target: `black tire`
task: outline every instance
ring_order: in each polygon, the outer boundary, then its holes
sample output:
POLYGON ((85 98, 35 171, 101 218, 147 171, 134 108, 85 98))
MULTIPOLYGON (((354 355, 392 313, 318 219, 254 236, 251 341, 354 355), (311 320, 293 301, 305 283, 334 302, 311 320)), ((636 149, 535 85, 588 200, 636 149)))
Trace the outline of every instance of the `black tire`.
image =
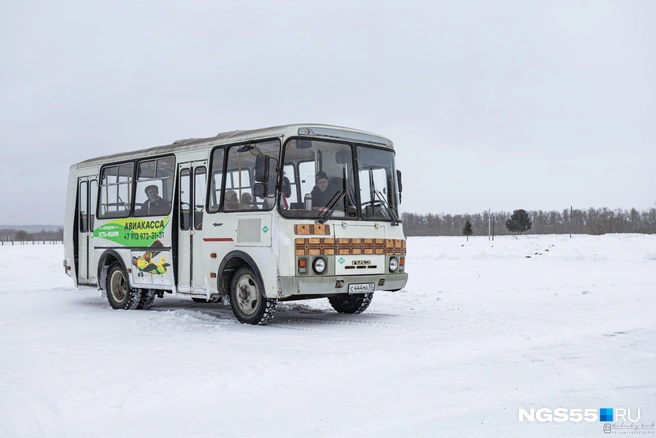
POLYGON ((333 296, 328 298, 329 301, 334 310, 340 313, 357 314, 364 312, 369 306, 373 298, 373 293, 367 293, 363 294, 342 294, 333 296))
POLYGON ((277 308, 277 299, 269 299, 264 296, 264 288, 261 280, 253 271, 249 266, 242 266, 233 275, 230 288, 230 301, 233 312, 237 319, 242 323, 256 325, 265 325, 273 319, 277 308))
POLYGON ((136 308, 138 309, 145 310, 152 308, 155 299, 157 295, 157 291, 152 289, 143 290, 141 294, 139 302, 136 308))
POLYGON ((131 289, 127 275, 120 263, 116 262, 110 266, 107 276, 106 285, 107 298, 112 308, 116 309, 131 310, 137 308, 141 299, 141 293, 139 289, 131 289))

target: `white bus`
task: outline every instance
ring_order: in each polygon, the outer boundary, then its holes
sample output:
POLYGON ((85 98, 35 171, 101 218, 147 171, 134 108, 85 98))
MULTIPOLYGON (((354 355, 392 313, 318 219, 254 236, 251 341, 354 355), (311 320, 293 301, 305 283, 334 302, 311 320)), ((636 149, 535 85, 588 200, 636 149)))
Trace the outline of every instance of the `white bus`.
POLYGON ((151 307, 155 298, 169 294, 188 297, 198 302, 219 302, 230 304, 237 319, 243 323, 264 325, 273 318, 278 301, 326 298, 338 313, 360 313, 368 307, 375 291, 398 291, 408 283, 405 267, 406 241, 399 218, 401 194, 401 173, 396 170, 393 142, 381 136, 357 130, 328 125, 306 124, 222 133, 214 137, 182 140, 163 146, 95 158, 71 166, 66 201, 64 237, 65 254, 64 269, 77 285, 97 286, 114 309, 145 309, 151 307))

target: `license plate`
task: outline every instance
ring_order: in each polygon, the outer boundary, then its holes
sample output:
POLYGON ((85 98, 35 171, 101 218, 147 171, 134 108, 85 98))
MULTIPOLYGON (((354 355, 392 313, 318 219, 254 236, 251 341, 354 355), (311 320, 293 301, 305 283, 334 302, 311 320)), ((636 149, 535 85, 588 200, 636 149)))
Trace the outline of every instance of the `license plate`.
POLYGON ((348 287, 348 292, 351 293, 359 293, 374 292, 375 284, 373 283, 359 283, 357 284, 349 284, 348 287))

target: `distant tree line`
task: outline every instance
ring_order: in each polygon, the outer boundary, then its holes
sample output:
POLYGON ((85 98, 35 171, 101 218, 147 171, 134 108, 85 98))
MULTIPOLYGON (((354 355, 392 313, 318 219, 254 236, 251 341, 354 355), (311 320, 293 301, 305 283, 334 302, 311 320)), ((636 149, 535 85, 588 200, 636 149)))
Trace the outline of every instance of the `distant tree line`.
MULTIPOLYGON (((600 235, 610 233, 633 233, 656 234, 656 208, 640 211, 633 208, 629 210, 601 208, 590 208, 588 209, 573 209, 570 219, 570 209, 559 211, 527 211, 532 226, 527 233, 534 234, 587 234, 600 235)), ((403 226, 407 236, 433 236, 488 235, 488 211, 474 214, 429 214, 402 213, 403 226), (468 220, 472 230, 465 226, 468 220)), ((63 228, 53 231, 43 230, 31 233, 23 230, 7 229, 0 229, 0 240, 7 241, 63 241, 63 228)), ((495 235, 509 235, 513 233, 507 229, 506 223, 513 217, 513 212, 491 212, 495 235)))
MULTIPOLYGON (((634 208, 629 210, 601 208, 591 208, 587 209, 573 209, 570 219, 570 209, 559 211, 526 211, 532 224, 529 234, 586 234, 600 235, 610 233, 633 233, 656 234, 656 207, 643 211, 639 211, 634 208)), ((476 214, 431 214, 403 213, 402 217, 404 230, 408 236, 454 236, 463 235, 463 229, 467 220, 471 223, 474 235, 488 235, 488 211, 476 214)), ((509 235, 513 233, 506 228, 506 223, 513 216, 513 212, 491 212, 495 235, 509 235)))
POLYGON ((63 241, 63 228, 59 228, 58 230, 52 231, 41 230, 41 231, 31 233, 24 230, 6 229, 0 229, 0 239, 4 241, 17 241, 21 242, 32 241, 63 241))

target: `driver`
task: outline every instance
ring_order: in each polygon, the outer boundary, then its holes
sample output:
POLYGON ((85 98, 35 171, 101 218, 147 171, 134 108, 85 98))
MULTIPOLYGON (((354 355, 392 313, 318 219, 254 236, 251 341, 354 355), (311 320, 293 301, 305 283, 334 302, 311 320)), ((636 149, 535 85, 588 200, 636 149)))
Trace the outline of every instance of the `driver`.
POLYGON ((316 174, 315 178, 316 182, 315 187, 311 190, 312 204, 312 209, 322 209, 326 207, 334 196, 336 192, 333 187, 329 189, 329 182, 328 177, 326 173, 321 171, 316 174))
POLYGON ((147 212, 147 214, 167 214, 170 210, 170 203, 159 196, 159 190, 157 185, 149 185, 145 188, 145 192, 148 198, 141 206, 141 210, 143 213, 147 212))

